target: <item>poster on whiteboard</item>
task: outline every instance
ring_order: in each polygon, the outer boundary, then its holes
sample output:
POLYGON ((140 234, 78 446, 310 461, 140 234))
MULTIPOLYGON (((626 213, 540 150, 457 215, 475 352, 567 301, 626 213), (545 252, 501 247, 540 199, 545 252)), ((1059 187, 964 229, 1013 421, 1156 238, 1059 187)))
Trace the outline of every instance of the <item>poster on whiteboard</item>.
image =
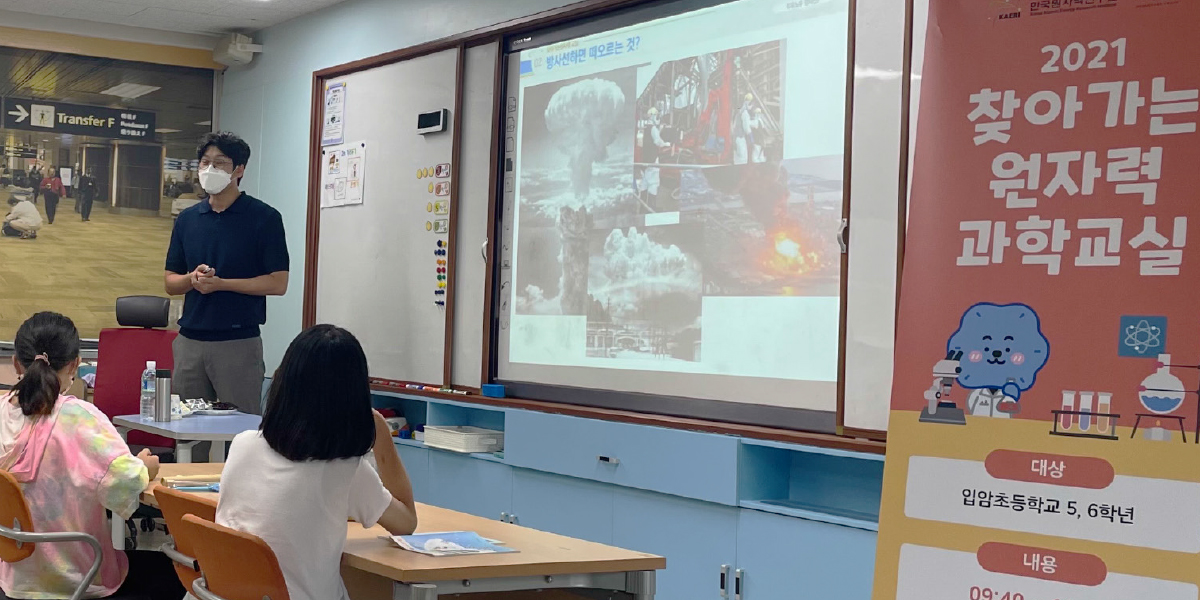
POLYGON ((1200 56, 1200 2, 1167 0, 931 0, 895 356, 895 368, 873 598, 877 600, 1196 600, 1200 593, 1200 270, 1194 239, 1200 232, 1196 169, 1200 162, 1200 72, 1193 57, 1200 56))
POLYGON ((327 85, 325 93, 325 101, 322 134, 322 146, 336 145, 344 143, 344 127, 346 96, 346 82, 340 82, 327 85))
POLYGON ((366 142, 356 142, 326 148, 322 150, 321 207, 326 208, 362 204, 365 182, 366 142))

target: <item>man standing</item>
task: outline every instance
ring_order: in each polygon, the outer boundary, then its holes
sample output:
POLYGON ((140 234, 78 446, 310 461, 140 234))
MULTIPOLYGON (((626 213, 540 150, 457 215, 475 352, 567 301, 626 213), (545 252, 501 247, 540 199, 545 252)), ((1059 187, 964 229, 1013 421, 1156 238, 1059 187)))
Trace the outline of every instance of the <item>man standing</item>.
POLYGON ((266 296, 284 295, 288 285, 289 256, 280 212, 238 189, 251 154, 249 145, 234 134, 223 132, 205 135, 198 148, 200 183, 209 198, 181 212, 175 223, 166 260, 165 287, 169 295, 186 295, 178 339, 174 343, 174 391, 184 398, 201 398, 232 403, 244 412, 261 415, 261 393, 265 372, 260 326, 266 322, 266 296))
POLYGON ((93 173, 93 169, 89 167, 86 173, 79 177, 76 185, 77 205, 83 221, 86 222, 90 221, 90 217, 97 190, 97 186, 93 173))

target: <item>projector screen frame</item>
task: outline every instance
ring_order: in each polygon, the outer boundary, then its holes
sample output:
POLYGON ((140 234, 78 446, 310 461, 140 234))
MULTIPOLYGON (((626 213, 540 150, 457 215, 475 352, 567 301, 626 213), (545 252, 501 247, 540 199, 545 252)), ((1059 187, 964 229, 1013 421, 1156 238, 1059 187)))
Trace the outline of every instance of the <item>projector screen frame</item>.
MULTIPOLYGON (((790 430, 841 435, 844 411, 845 352, 847 320, 848 255, 843 251, 840 258, 837 358, 834 406, 829 410, 782 407, 765 403, 746 403, 644 392, 607 390, 499 377, 499 361, 501 338, 497 319, 490 319, 487 330, 491 344, 487 354, 490 364, 483 380, 504 384, 509 391, 521 397, 545 401, 560 401, 570 397, 569 403, 600 408, 654 413, 750 425, 777 427, 790 430)), ((509 35, 503 45, 501 86, 496 91, 500 99, 519 96, 512 88, 518 80, 510 70, 521 52, 715 6, 729 4, 737 0, 651 0, 629 6, 586 20, 570 20, 535 29, 525 29, 509 35)), ((842 219, 845 224, 851 215, 850 172, 854 82, 855 0, 847 0, 845 98, 842 149, 842 219)), ((504 240, 503 232, 505 208, 504 157, 499 156, 494 166, 498 171, 493 199, 499 206, 495 213, 493 239, 504 240)), ((494 306, 502 301, 501 290, 490 284, 493 296, 487 306, 494 306)), ((498 251, 489 273, 496 282, 501 263, 498 251)), ((503 129, 503 114, 495 124, 503 129)))
MULTIPOLYGON (((454 48, 460 49, 493 44, 498 46, 494 77, 497 91, 505 80, 504 43, 523 32, 545 29, 631 7, 654 4, 654 0, 582 0, 575 3, 420 44, 313 71, 311 94, 309 185, 303 293, 302 326, 309 327, 316 323, 316 276, 320 221, 320 133, 323 120, 323 92, 327 82, 347 75, 454 48)), ((372 378, 371 387, 376 391, 478 404, 484 406, 529 410, 642 425, 672 428, 845 450, 882 454, 886 448, 883 432, 853 431, 842 427, 842 398, 839 390, 836 434, 815 433, 808 431, 632 410, 611 409, 563 402, 561 398, 538 400, 518 397, 511 393, 505 398, 490 398, 478 395, 478 388, 455 386, 471 393, 466 396, 444 392, 407 389, 405 384, 430 382, 409 382, 372 378)), ((485 338, 480 365, 481 382, 494 382, 495 364, 494 339, 496 323, 492 301, 485 301, 483 320, 485 338)), ((498 160, 492 160, 489 218, 493 230, 491 239, 496 239, 500 225, 495 217, 503 173, 498 160)), ((488 243, 483 252, 487 263, 485 287, 489 298, 495 298, 497 245, 488 243)), ((503 114, 504 94, 496 93, 494 108, 492 152, 498 155, 504 141, 500 118, 503 114)), ((849 0, 848 68, 853 68, 856 0, 849 0)), ((847 121, 852 118, 853 78, 847 77, 847 121)), ((905 42, 905 56, 911 55, 911 28, 905 42)), ((839 361, 839 381, 844 380, 844 359, 839 361)), ((453 354, 447 351, 445 357, 448 373, 453 354)), ((907 61, 903 76, 907 83, 910 73, 907 61)), ((844 311, 840 336, 845 337, 844 311)), ((902 217, 906 211, 902 201, 898 208, 902 217)), ((905 0, 910 15, 913 0, 905 0)), ((456 130, 454 144, 462 143, 456 130)), ((462 88, 462 75, 460 71, 457 85, 462 88)), ((847 263, 843 259, 843 283, 847 263)), ((452 315, 446 325, 452 327, 452 315)))

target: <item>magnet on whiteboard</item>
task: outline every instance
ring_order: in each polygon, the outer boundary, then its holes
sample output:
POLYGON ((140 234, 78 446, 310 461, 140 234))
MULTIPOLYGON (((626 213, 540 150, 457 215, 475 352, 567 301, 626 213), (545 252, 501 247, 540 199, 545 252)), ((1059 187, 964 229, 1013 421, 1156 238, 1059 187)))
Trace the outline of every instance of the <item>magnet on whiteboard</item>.
POLYGON ((425 225, 425 227, 427 231, 431 231, 433 226, 432 223, 433 222, 427 221, 425 225))
POLYGON ((450 163, 443 163, 435 166, 434 171, 434 176, 438 178, 446 178, 450 176, 450 163))
POLYGON ((417 169, 417 178, 421 180, 424 176, 424 170, 422 169, 417 169))
POLYGON ((429 203, 427 203, 427 212, 432 212, 434 208, 433 203, 431 202, 429 203))

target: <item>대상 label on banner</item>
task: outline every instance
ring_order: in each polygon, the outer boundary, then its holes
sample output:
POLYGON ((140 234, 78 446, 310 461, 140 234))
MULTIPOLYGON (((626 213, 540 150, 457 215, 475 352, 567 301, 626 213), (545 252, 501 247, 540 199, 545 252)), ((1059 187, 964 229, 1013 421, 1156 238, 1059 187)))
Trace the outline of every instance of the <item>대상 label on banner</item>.
POLYGON ((1151 478, 1119 476, 1105 489, 1067 488, 1050 484, 999 480, 989 475, 982 462, 918 456, 909 459, 908 483, 905 498, 905 515, 911 518, 1130 545, 1179 552, 1200 553, 1200 503, 1189 500, 1200 497, 1200 483, 1151 478))
POLYGON ((1192 250, 1200 231, 1200 203, 1196 199, 1196 165, 1200 165, 1200 69, 1183 57, 1200 56, 1200 2, 1149 0, 930 0, 899 316, 873 600, 1061 600, 1198 599, 1200 545, 1200 303, 1200 257, 1192 250))

